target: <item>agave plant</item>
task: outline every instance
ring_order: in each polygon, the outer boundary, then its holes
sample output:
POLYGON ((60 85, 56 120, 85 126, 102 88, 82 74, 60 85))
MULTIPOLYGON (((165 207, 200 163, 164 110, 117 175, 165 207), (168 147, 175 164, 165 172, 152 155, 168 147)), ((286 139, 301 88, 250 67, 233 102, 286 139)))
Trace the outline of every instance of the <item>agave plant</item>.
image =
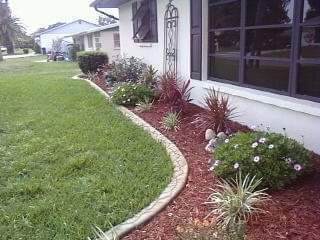
POLYGON ((210 89, 204 99, 205 105, 205 112, 198 115, 193 123, 197 125, 197 127, 204 130, 209 129, 213 129, 216 134, 220 132, 231 132, 231 120, 236 117, 237 117, 237 113, 235 112, 236 108, 231 106, 230 107, 230 102, 228 97, 222 94, 214 89, 210 89))
POLYGON ((154 102, 151 102, 149 98, 145 97, 144 100, 145 101, 142 101, 138 103, 137 102, 136 110, 139 112, 147 112, 151 110, 153 103, 154 102))
POLYGON ((176 131, 179 130, 180 118, 180 114, 176 112, 170 112, 166 114, 166 115, 163 119, 161 123, 164 128, 168 130, 172 130, 176 131))
POLYGON ((192 101, 191 96, 190 80, 186 81, 182 81, 182 80, 177 78, 175 74, 168 72, 161 76, 160 76, 158 84, 158 90, 160 97, 160 101, 162 101, 168 104, 170 104, 171 108, 172 111, 177 112, 183 112, 185 109, 188 103, 192 101))
POLYGON ((211 205, 213 209, 208 216, 212 214, 216 215, 219 226, 223 227, 232 238, 232 239, 243 240, 245 236, 245 226, 250 216, 255 213, 264 212, 259 206, 264 202, 269 199, 269 195, 265 193, 265 189, 259 190, 259 186, 261 183, 261 179, 257 179, 248 175, 243 179, 240 172, 234 180, 230 181, 223 180, 218 183, 218 190, 214 190, 208 199, 210 199, 206 204, 211 205))

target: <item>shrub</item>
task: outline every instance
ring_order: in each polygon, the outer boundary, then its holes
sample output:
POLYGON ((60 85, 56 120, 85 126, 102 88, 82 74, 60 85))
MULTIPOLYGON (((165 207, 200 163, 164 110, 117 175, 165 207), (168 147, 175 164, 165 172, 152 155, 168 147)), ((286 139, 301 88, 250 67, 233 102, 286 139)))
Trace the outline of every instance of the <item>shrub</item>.
POLYGON ((141 59, 133 57, 128 58, 126 57, 119 57, 118 59, 111 64, 109 72, 108 71, 109 78, 112 78, 114 82, 119 82, 136 83, 141 82, 143 78, 143 74, 145 73, 147 66, 145 63, 143 63, 141 59))
POLYGON ((146 99, 153 99, 153 95, 154 95, 153 91, 148 87, 146 85, 138 84, 132 84, 128 83, 120 86, 116 88, 117 89, 113 92, 112 99, 113 102, 120 105, 131 106, 135 106, 140 102, 144 101, 146 99))
POLYGON ((245 240, 245 226, 250 216, 254 213, 263 211, 258 206, 270 197, 262 190, 258 190, 261 183, 261 179, 256 179, 256 177, 250 178, 248 174, 243 180, 240 171, 240 174, 230 181, 221 180, 218 184, 218 189, 211 194, 207 203, 211 205, 213 209, 210 214, 216 214, 218 226, 225 230, 230 239, 245 240))
POLYGON ((171 73, 165 73, 164 75, 160 76, 158 84, 158 91, 160 96, 160 100, 171 105, 171 111, 176 112, 184 112, 186 107, 188 103, 192 101, 191 96, 190 80, 186 81, 182 81, 182 80, 177 78, 175 74, 171 73))
POLYGON ((29 54, 29 49, 28 48, 24 48, 23 51, 24 54, 29 54))
POLYGON ((231 120, 237 116, 235 112, 236 108, 231 106, 230 105, 229 98, 226 96, 221 94, 220 92, 213 89, 210 89, 204 99, 205 105, 205 112, 200 114, 196 116, 196 120, 194 122, 197 126, 199 128, 204 130, 211 129, 217 134, 220 132, 231 133, 231 120))
POLYGON ((99 52, 78 52, 77 55, 79 66, 82 72, 86 74, 91 73, 97 72, 98 68, 103 65, 108 63, 108 57, 105 53, 99 52))
POLYGON ((250 133, 239 133, 230 139, 227 139, 224 144, 218 146, 214 152, 215 159, 217 159, 214 170, 216 175, 228 179, 235 177, 238 169, 241 169, 242 173, 247 174, 255 175, 259 178, 262 178, 262 187, 267 187, 273 189, 279 189, 288 185, 300 176, 307 172, 309 172, 311 168, 311 157, 309 152, 300 144, 296 141, 281 134, 262 132, 252 132, 250 133))
POLYGON ((176 112, 169 112, 164 116, 162 121, 161 123, 163 127, 167 130, 172 130, 176 131, 179 130, 180 118, 180 114, 176 112))

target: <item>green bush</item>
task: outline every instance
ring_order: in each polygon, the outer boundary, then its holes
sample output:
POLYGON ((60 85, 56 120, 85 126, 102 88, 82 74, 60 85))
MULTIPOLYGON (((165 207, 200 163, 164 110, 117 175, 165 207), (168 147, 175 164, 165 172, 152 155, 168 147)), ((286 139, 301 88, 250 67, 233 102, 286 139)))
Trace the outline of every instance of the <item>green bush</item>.
POLYGON ((214 153, 214 157, 216 161, 214 165, 214 171, 216 175, 226 179, 230 179, 234 178, 240 168, 244 175, 249 174, 253 176, 255 175, 258 179, 262 178, 262 182, 261 186, 273 189, 280 189, 290 184, 300 176, 310 171, 311 169, 311 157, 309 152, 300 144, 298 142, 283 135, 274 133, 258 132, 252 132, 250 133, 239 133, 231 138, 226 140, 224 144, 218 146, 214 153))
POLYGON ((77 55, 79 66, 82 72, 86 74, 91 73, 97 72, 97 69, 103 65, 107 64, 108 62, 108 58, 107 54, 100 52, 95 52, 91 51, 93 52, 78 52, 77 55))
POLYGON ((38 43, 34 43, 33 49, 36 54, 41 54, 41 48, 39 44, 38 43))
POLYGON ((135 106, 140 102, 144 101, 146 99, 153 99, 154 95, 154 93, 148 86, 141 84, 131 84, 127 83, 129 84, 124 84, 116 88, 117 89, 113 92, 112 99, 113 102, 120 105, 131 106, 135 106))
POLYGON ((28 48, 24 48, 23 51, 24 54, 28 54, 29 53, 29 49, 28 48))

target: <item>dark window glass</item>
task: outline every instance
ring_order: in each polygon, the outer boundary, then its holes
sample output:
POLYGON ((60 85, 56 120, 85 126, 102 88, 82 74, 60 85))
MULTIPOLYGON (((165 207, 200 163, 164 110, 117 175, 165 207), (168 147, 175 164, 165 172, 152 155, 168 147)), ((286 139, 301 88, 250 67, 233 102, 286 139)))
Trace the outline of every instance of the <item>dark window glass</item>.
POLYGON ((236 59, 231 59, 215 57, 210 57, 209 60, 209 76, 211 77, 228 80, 233 81, 238 81, 239 73, 239 61, 236 59))
POLYGON ((247 0, 247 10, 246 25, 249 26, 272 25, 275 24, 285 24, 292 23, 293 18, 294 0, 247 0))
POLYGON ((209 15, 210 17, 209 23, 209 27, 210 29, 217 28, 240 27, 241 2, 239 1, 235 1, 229 3, 211 6, 209 15))
POLYGON ((301 57, 304 58, 320 58, 320 27, 303 27, 302 29, 301 42, 301 57))
POLYGON ((301 64, 299 68, 299 74, 297 88, 297 93, 301 95, 304 95, 316 97, 320 98, 320 65, 305 64, 301 64))
POLYGON ((289 64, 286 63, 257 60, 246 60, 245 75, 245 83, 248 84, 260 87, 265 88, 273 89, 281 91, 288 91, 289 71, 289 64))
POLYGON ((218 31, 212 32, 210 33, 209 44, 210 53, 232 54, 236 54, 238 55, 240 51, 240 31, 236 30, 232 30, 228 31, 218 31))
POLYGON ((304 0, 304 1, 303 20, 305 24, 312 24, 316 23, 320 24, 320 1, 318 0, 304 0))
POLYGON ((280 58, 290 58, 292 32, 291 29, 285 28, 277 28, 275 29, 269 29, 247 30, 246 33, 246 55, 249 56, 271 57, 280 58))

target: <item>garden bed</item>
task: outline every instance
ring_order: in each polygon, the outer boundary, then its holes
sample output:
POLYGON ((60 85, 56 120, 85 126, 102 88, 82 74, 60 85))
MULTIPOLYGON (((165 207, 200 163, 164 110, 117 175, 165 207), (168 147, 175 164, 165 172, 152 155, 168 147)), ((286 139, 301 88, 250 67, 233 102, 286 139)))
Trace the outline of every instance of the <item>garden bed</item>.
MULTIPOLYGON (((124 238, 125 240, 148 239, 177 239, 177 230, 185 225, 198 219, 203 220, 209 212, 208 207, 203 204, 211 193, 210 188, 214 188, 215 180, 213 173, 209 171, 209 164, 210 154, 204 151, 204 149, 207 143, 191 123, 194 119, 194 115, 201 113, 203 109, 190 103, 187 108, 189 110, 183 116, 181 120, 180 128, 177 132, 165 130, 160 123, 164 115, 168 112, 169 108, 165 104, 159 103, 155 103, 149 112, 140 113, 132 109, 137 114, 160 131, 176 144, 182 152, 187 160, 190 170, 188 181, 186 187, 182 192, 169 206, 150 222, 136 230, 124 238)), ((298 183, 291 187, 285 190, 270 192, 273 201, 268 202, 264 208, 268 212, 250 220, 247 231, 248 239, 252 240, 289 239, 319 239, 320 233, 320 185, 319 156, 314 155, 313 157, 316 164, 316 172, 311 176, 300 179, 298 183)), ((248 131, 247 127, 234 123, 232 127, 232 131, 248 131)), ((104 90, 110 93, 110 89, 102 83, 97 82, 104 90)))

